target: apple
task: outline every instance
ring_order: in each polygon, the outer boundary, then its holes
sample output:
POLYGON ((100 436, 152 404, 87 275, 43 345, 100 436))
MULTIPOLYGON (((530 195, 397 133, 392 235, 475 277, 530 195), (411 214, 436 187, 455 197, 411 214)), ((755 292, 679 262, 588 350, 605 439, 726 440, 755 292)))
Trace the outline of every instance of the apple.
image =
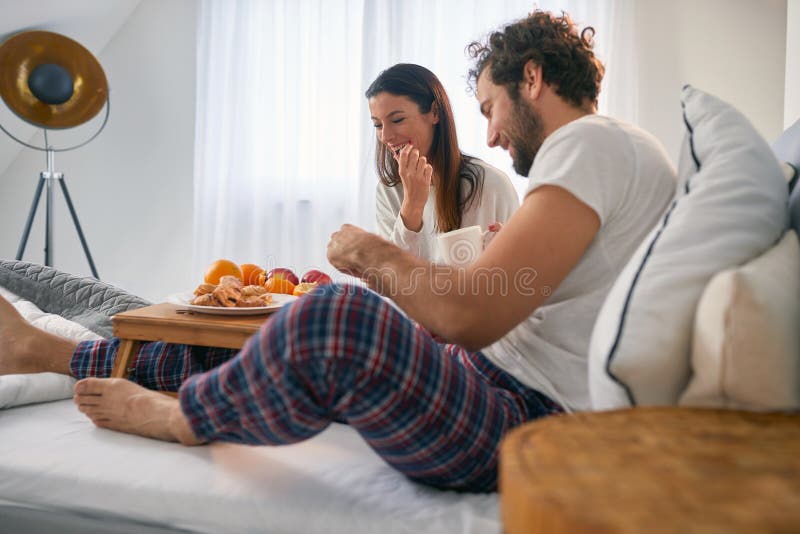
POLYGON ((292 284, 297 285, 299 282, 297 275, 290 269, 286 268, 273 268, 266 274, 265 279, 276 278, 282 278, 287 280, 291 282, 292 284))
POLYGON ((305 273, 301 278, 301 282, 315 282, 320 285, 332 284, 332 280, 330 276, 323 272, 319 270, 314 269, 305 273))

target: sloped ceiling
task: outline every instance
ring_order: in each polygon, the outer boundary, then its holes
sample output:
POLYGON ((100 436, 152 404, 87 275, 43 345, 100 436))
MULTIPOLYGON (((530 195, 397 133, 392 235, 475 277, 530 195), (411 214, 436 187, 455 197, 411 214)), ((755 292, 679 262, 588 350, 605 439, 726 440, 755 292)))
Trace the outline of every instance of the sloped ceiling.
MULTIPOLYGON (((96 56, 101 58, 103 49, 122 26, 137 6, 141 0, 0 0, 0 44, 12 35, 21 31, 34 30, 45 30, 60 33, 79 42, 96 56)), ((23 122, 8 110, 4 102, 0 101, 0 124, 22 140, 29 140, 38 132, 35 128, 23 122)), ((4 173, 23 148, 0 131, 0 177, 4 173)))

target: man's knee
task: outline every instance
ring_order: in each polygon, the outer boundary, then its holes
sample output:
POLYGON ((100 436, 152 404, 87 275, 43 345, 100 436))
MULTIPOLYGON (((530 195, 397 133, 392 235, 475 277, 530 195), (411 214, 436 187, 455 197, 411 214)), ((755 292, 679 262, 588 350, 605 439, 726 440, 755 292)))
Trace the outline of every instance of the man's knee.
POLYGON ((329 338, 344 335, 355 330, 359 331, 374 327, 382 306, 388 306, 379 295, 364 287, 348 284, 329 284, 315 289, 308 294, 301 297, 266 324, 264 333, 269 332, 274 335, 289 334, 293 337, 313 341, 309 338, 329 338))

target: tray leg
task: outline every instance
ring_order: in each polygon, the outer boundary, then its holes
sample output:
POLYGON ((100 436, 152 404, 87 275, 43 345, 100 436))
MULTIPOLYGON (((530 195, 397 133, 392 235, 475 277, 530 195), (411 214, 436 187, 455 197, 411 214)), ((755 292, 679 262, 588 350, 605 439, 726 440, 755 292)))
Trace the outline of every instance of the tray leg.
POLYGON ((114 364, 111 375, 112 378, 128 378, 128 370, 133 356, 139 347, 140 341, 135 340, 123 339, 120 344, 114 364))

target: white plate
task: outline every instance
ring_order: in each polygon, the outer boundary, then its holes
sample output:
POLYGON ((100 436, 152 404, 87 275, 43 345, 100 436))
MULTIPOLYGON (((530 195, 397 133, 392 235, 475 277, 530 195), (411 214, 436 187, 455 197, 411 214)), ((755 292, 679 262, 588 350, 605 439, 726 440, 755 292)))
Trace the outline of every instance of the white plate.
POLYGON ((194 297, 193 293, 179 293, 181 294, 172 295, 167 298, 167 302, 177 304, 189 310, 199 313, 221 315, 252 315, 267 314, 276 311, 285 305, 295 301, 299 297, 291 295, 271 293, 273 300, 271 305, 260 307, 228 307, 202 306, 190 304, 194 297))

